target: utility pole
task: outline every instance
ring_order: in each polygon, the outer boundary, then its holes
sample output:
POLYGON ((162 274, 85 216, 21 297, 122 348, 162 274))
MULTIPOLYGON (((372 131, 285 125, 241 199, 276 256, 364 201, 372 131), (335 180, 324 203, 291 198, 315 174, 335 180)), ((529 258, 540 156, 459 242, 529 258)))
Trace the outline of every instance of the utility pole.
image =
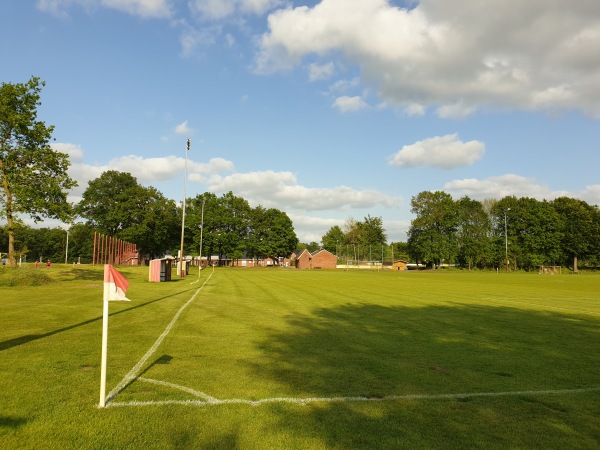
POLYGON ((505 235, 505 258, 506 272, 508 275, 508 268, 509 264, 508 255, 508 250, 507 229, 507 211, 510 211, 510 208, 508 208, 504 211, 504 215, 505 235))
POLYGON ((185 162, 184 183, 184 192, 182 208, 182 218, 181 241, 180 249, 179 268, 179 274, 182 279, 185 275, 183 262, 184 254, 184 235, 185 219, 186 199, 187 169, 188 153, 190 149, 190 140, 188 137, 187 142, 187 146, 185 162))

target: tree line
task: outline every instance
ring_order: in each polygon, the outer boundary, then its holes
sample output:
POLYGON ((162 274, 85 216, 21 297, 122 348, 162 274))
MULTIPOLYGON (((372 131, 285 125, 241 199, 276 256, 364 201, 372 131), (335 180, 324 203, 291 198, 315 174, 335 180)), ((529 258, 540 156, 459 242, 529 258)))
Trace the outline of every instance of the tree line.
POLYGON ((443 191, 424 191, 411 199, 411 211, 415 216, 408 231, 407 250, 413 260, 437 268, 441 263, 455 264, 468 268, 505 268, 531 270, 543 265, 556 265, 572 267, 576 272, 580 263, 590 266, 598 266, 600 262, 600 212, 598 207, 575 198, 561 197, 549 201, 523 197, 508 196, 498 200, 477 201, 466 196, 456 200, 443 191))
MULTIPOLYGON (((94 231, 100 232, 136 244, 142 255, 146 259, 178 254, 181 235, 182 207, 166 197, 153 187, 144 187, 129 173, 114 171, 106 171, 99 177, 89 182, 80 202, 73 209, 73 214, 84 222, 73 223, 68 230, 68 254, 67 249, 67 231, 60 228, 51 229, 45 228, 37 229, 20 224, 13 226, 17 247, 16 256, 31 261, 43 259, 72 262, 91 263, 94 231)), ((221 259, 263 258, 289 255, 299 244, 291 221, 286 213, 276 209, 259 206, 252 208, 246 200, 229 192, 219 197, 212 193, 203 193, 186 200, 186 210, 184 234, 184 255, 217 256, 221 259)), ((0 231, 0 246, 8 242, 8 230, 4 226, 0 231)))
POLYGON ((482 201, 473 200, 466 196, 456 200, 448 193, 441 191, 423 191, 411 199, 411 212, 415 215, 407 232, 407 242, 386 243, 386 236, 381 217, 366 216, 363 221, 348 219, 344 227, 333 226, 322 237, 323 247, 342 258, 360 261, 379 261, 401 259, 432 268, 447 264, 466 268, 526 270, 536 269, 543 265, 567 266, 577 271, 580 264, 595 267, 600 266, 600 209, 576 198, 562 197, 549 201, 523 197, 508 196, 499 200, 493 199, 482 201))

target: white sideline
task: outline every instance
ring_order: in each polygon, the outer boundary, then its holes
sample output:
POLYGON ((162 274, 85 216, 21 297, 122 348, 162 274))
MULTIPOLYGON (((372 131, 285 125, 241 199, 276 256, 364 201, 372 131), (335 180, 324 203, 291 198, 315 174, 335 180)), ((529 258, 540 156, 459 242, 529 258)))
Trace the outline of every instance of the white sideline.
POLYGON ((117 385, 114 389, 110 391, 106 398, 106 405, 108 406, 112 399, 117 395, 130 383, 136 378, 143 366, 156 350, 170 331, 183 311, 196 297, 210 279, 214 273, 214 268, 213 271, 202 285, 196 291, 192 297, 180 308, 166 328, 150 349, 130 371, 117 385))
POLYGON ((245 404, 255 406, 271 403, 289 403, 305 405, 311 403, 362 402, 375 402, 409 400, 433 400, 458 399, 484 397, 519 396, 528 395, 557 395, 576 394, 594 392, 600 392, 600 387, 568 389, 517 391, 495 392, 483 392, 436 394, 413 394, 376 397, 351 396, 347 397, 320 397, 298 398, 277 397, 256 400, 242 399, 217 399, 206 394, 192 389, 166 382, 139 377, 138 380, 175 388, 189 393, 205 400, 175 400, 145 401, 111 402, 109 406, 119 407, 134 406, 184 405, 199 406, 207 406, 229 404, 245 404))

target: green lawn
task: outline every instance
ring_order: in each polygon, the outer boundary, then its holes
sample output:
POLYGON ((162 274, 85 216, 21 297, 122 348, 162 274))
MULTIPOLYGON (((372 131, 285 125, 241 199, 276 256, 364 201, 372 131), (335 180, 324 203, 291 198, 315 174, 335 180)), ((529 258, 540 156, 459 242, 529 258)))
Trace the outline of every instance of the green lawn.
POLYGON ((220 269, 203 271, 200 283, 194 271, 188 278, 167 283, 147 283, 148 268, 119 267, 131 283, 128 293, 131 303, 110 303, 107 392, 122 384, 105 409, 98 408, 102 313, 102 267, 53 265, 50 270, 40 269, 54 281, 30 287, 7 287, 5 271, 0 278, 0 321, 0 449, 219 448, 277 449, 423 448, 600 448, 600 274, 542 276, 537 274, 448 271, 426 272, 373 272, 277 269, 220 269), (144 361, 131 382, 122 382, 139 361, 144 361), (170 323, 173 327, 151 354, 150 350, 170 323))

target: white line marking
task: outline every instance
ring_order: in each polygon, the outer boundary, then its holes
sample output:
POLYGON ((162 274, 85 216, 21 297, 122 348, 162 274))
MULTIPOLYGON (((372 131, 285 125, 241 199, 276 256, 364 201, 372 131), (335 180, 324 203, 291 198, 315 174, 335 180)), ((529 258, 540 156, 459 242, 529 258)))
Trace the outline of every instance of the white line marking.
POLYGON ((180 308, 166 328, 150 349, 130 371, 106 397, 106 405, 129 384, 134 380, 135 380, 140 371, 143 366, 152 355, 154 353, 171 330, 181 314, 196 297, 210 279, 214 273, 214 270, 203 284, 199 287, 191 298, 180 308))
MULTIPOLYGON (((528 395, 561 395, 600 392, 600 387, 587 388, 522 391, 492 392, 455 393, 443 394, 413 394, 379 397, 364 397, 360 396, 350 397, 322 397, 294 398, 280 397, 255 400, 243 399, 216 399, 198 391, 190 390, 197 396, 206 396, 207 400, 173 400, 149 401, 111 402, 109 406, 113 407, 140 406, 180 405, 201 406, 207 406, 229 404, 243 404, 255 406, 271 403, 289 403, 305 405, 311 403, 361 402, 376 402, 410 400, 433 400, 456 399, 484 397, 519 396, 528 395)), ((185 387, 164 383, 166 385, 188 391, 185 387)), ((143 379, 145 381, 156 382, 156 380, 143 379)), ((158 385, 164 382, 157 382, 158 385)))
POLYGON ((206 394, 202 392, 194 390, 194 389, 168 382, 164 381, 156 380, 143 377, 138 377, 137 380, 153 384, 160 385, 172 388, 186 392, 191 394, 197 397, 204 398, 208 402, 217 402, 217 399, 206 394))

